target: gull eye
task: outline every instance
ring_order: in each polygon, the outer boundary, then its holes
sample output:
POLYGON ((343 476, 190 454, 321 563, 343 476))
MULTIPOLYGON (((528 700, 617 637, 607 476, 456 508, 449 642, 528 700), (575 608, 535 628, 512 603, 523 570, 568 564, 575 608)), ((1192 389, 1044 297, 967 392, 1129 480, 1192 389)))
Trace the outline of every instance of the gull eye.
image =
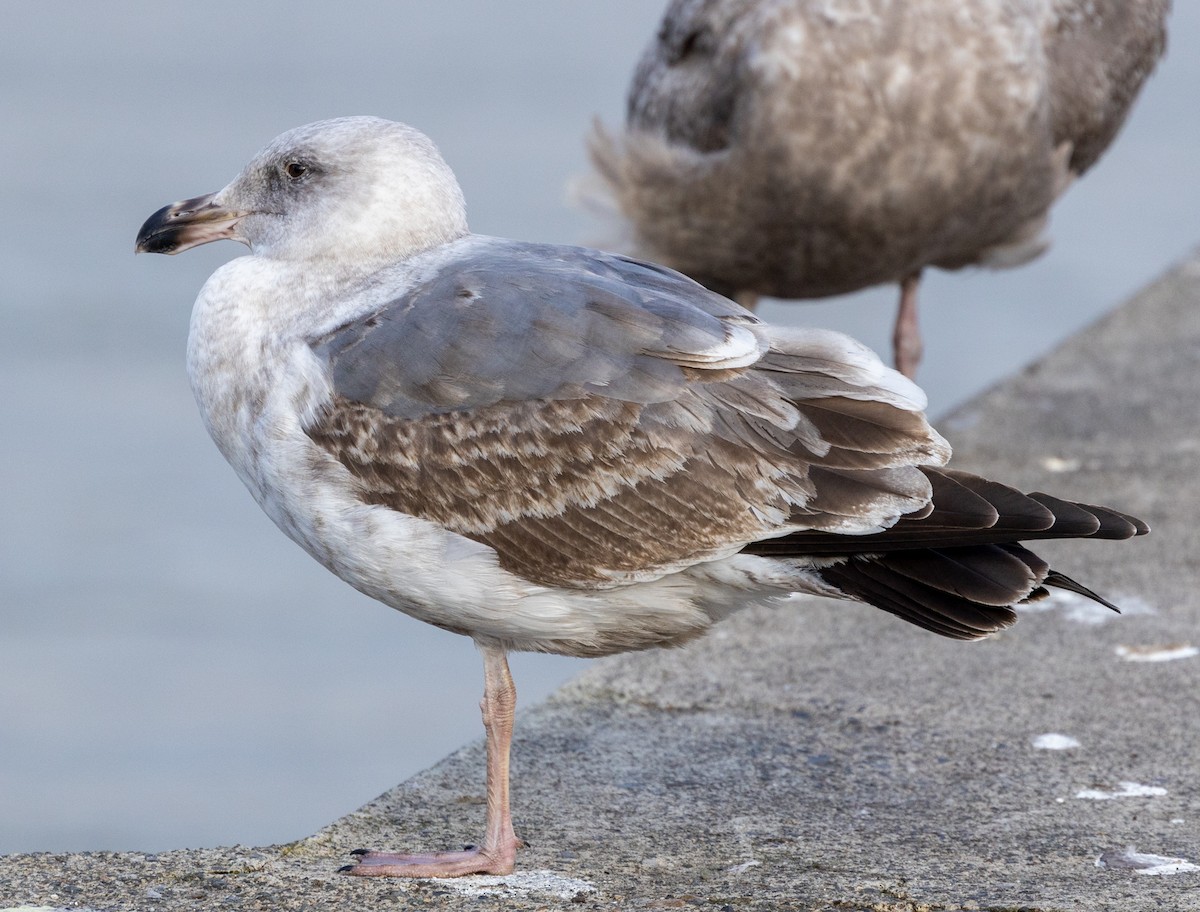
POLYGON ((676 46, 667 45, 668 65, 674 66, 684 62, 690 58, 699 54, 710 54, 712 43, 710 34, 702 27, 689 32, 676 46))
POLYGON ((309 173, 309 167, 304 162, 293 160, 285 163, 282 169, 287 178, 292 181, 300 181, 309 173))

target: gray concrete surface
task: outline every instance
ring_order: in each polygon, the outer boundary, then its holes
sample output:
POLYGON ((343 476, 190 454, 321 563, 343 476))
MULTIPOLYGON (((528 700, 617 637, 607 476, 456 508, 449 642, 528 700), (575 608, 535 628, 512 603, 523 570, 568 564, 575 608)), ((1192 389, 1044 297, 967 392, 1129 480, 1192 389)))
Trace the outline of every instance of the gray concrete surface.
POLYGON ((472 909, 957 910, 1200 910, 1200 659, 1185 647, 1200 646, 1196 521, 1200 506, 1200 264, 1199 255, 1042 361, 939 422, 956 447, 957 464, 1030 488, 1119 507, 1150 521, 1155 534, 1135 542, 1054 544, 1043 549, 1056 565, 1124 605, 1119 618, 1066 597, 1026 614, 1012 630, 975 645, 944 641, 865 606, 807 599, 774 611, 744 612, 687 649, 624 656, 598 663, 547 702, 519 714, 514 752, 513 799, 518 832, 529 842, 512 877, 415 882, 351 880, 335 874, 351 848, 446 848, 479 837, 483 819, 482 744, 473 744, 311 837, 287 846, 135 854, 18 855, 0 859, 0 908, 331 910, 414 908, 472 909), (1079 741, 1071 750, 1039 749, 1034 739, 1053 732, 1079 741), (1129 852, 1175 859, 1155 874, 1129 852))

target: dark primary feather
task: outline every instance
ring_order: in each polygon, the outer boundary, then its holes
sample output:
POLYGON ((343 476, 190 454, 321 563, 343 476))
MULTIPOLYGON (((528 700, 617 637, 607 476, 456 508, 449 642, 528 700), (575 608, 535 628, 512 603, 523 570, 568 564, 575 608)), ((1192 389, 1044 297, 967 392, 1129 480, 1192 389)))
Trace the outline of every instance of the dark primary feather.
POLYGON ((845 594, 877 606, 919 626, 953 638, 972 639, 1013 624, 1017 617, 1011 605, 1044 597, 1048 585, 1076 592, 1117 611, 1116 606, 1066 575, 1052 570, 1044 561, 1018 543, 1025 540, 1056 538, 1126 539, 1150 531, 1144 522, 1109 509, 1074 503, 1038 493, 1026 495, 1011 487, 953 470, 925 468, 933 486, 932 510, 900 519, 892 528, 873 535, 851 536, 805 531, 747 545, 744 552, 776 558, 822 556, 847 558, 818 571, 820 577, 845 594))
POLYGON ((1009 486, 951 469, 923 467, 933 487, 932 510, 925 514, 902 517, 893 527, 877 535, 859 536, 832 535, 814 529, 748 545, 747 552, 781 557, 793 552, 811 555, 840 555, 886 550, 939 547, 985 542, 1084 537, 1103 539, 1125 539, 1150 531, 1141 521, 1107 508, 1069 502, 1041 493, 1024 494, 1009 486))

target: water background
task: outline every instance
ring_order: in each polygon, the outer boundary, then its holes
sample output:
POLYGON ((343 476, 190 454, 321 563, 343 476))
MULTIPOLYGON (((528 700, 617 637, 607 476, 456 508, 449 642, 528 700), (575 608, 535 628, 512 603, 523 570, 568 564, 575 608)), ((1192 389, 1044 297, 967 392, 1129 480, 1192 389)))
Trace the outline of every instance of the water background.
MULTIPOLYGON (((480 663, 469 642, 384 609, 333 578, 284 538, 258 510, 204 434, 186 384, 183 357, 190 303, 208 273, 242 249, 219 243, 173 258, 132 256, 134 233, 148 214, 168 202, 220 188, 271 137, 302 122, 367 112, 412 123, 435 138, 464 186, 475 231, 536 240, 586 243, 596 225, 566 204, 564 185, 586 168, 582 139, 594 115, 618 123, 629 75, 661 12, 658 2, 365 2, 333 9, 313 2, 102 3, 5 0, 0 10, 0 493, 0 852, 264 844, 305 836, 479 735, 480 663)), ((1035 264, 1010 272, 929 273, 921 291, 928 356, 921 375, 935 416, 1047 350, 1180 260, 1200 239, 1200 5, 1180 2, 1173 18, 1171 49, 1114 149, 1054 210, 1052 251, 1035 264)), ((896 292, 890 287, 818 305, 764 305, 768 319, 841 328, 885 352, 896 292)), ((513 663, 523 706, 535 701, 583 665, 570 659, 519 655, 513 663)))

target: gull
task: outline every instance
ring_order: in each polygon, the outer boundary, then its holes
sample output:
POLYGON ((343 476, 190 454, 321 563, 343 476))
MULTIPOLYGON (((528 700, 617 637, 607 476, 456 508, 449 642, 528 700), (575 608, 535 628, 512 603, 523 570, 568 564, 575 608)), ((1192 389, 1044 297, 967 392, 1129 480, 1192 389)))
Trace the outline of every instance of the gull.
POLYGON ((362 851, 346 873, 363 876, 444 876, 512 872, 518 847, 509 809, 509 756, 516 696, 506 657, 512 649, 589 656, 685 643, 742 606, 777 602, 797 592, 864 601, 945 636, 971 640, 1015 622, 1014 605, 1059 586, 1104 601, 1024 548, 1019 540, 1052 537, 1127 538, 1148 531, 1144 523, 1110 510, 1019 491, 945 467, 950 447, 923 417, 924 394, 860 344, 836 332, 777 328, 673 270, 589 249, 471 235, 459 184, 430 139, 409 126, 373 117, 347 117, 299 127, 270 142, 224 190, 164 207, 145 221, 136 250, 171 254, 225 237, 247 244, 252 252, 223 265, 205 282, 193 309, 187 358, 190 381, 208 432, 259 504, 284 533, 352 587, 411 616, 474 639, 483 657, 487 780, 486 834, 477 846, 458 852, 407 854, 362 851))
POLYGON ((591 201, 624 221, 632 248, 752 307, 758 296, 810 298, 841 294, 881 283, 899 282, 902 291, 892 340, 896 367, 913 378, 922 354, 915 293, 924 267, 1016 266, 1038 256, 1048 246, 1041 236, 1051 206, 1072 181, 1093 165, 1116 136, 1137 93, 1165 49, 1166 0, 777 0, 673 0, 637 67, 628 94, 626 124, 618 136, 597 124, 589 143, 597 176, 591 201))

